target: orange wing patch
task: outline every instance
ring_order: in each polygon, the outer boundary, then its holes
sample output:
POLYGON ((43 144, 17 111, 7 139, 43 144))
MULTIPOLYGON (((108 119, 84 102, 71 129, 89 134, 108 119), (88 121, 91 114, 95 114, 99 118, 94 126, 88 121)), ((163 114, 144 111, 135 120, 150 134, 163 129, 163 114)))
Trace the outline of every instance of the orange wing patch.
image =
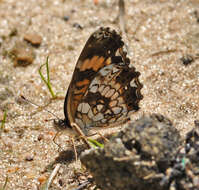
POLYGON ((91 69, 95 71, 98 71, 101 67, 105 66, 103 65, 104 61, 104 57, 95 56, 91 59, 87 59, 83 62, 81 68, 80 66, 80 71, 83 71, 91 69))
POLYGON ((84 86, 89 84, 91 82, 87 79, 82 80, 84 81, 80 81, 75 84, 79 87, 84 86))

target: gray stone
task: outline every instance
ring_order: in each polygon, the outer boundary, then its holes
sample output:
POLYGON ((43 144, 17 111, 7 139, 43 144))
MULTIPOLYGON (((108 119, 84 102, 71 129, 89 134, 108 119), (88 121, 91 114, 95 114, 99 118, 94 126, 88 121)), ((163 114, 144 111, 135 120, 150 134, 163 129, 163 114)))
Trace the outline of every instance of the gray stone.
POLYGON ((124 125, 124 129, 115 136, 105 145, 104 149, 94 149, 85 151, 81 156, 81 161, 83 163, 93 176, 97 185, 104 190, 130 190, 134 189, 139 190, 150 190, 159 189, 157 190, 165 189, 160 183, 168 166, 170 165, 175 156, 177 148, 181 143, 181 139, 178 131, 174 128, 169 120, 161 115, 154 114, 149 116, 144 116, 140 119, 134 122, 132 121, 124 125))

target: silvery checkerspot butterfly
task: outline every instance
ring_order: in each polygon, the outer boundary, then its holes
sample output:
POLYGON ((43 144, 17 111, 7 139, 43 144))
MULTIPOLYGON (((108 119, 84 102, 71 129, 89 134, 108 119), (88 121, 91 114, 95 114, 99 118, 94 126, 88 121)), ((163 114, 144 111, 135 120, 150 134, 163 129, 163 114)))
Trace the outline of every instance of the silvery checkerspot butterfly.
POLYGON ((123 49, 124 44, 120 36, 113 29, 113 31, 108 28, 100 28, 91 35, 81 53, 76 65, 66 96, 64 106, 65 122, 69 127, 72 123, 76 123, 84 132, 93 127, 101 127, 125 120, 129 114, 138 110, 139 108, 139 102, 143 97, 140 92, 142 85, 138 79, 140 73, 135 71, 135 67, 130 67, 130 61, 126 53, 123 49))

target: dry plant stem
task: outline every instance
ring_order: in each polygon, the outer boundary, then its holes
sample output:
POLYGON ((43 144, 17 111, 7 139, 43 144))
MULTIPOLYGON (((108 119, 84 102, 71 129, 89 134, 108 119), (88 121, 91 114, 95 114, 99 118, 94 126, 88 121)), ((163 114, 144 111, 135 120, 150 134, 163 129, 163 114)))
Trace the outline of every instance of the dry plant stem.
POLYGON ((118 1, 119 9, 119 17, 118 15, 119 19, 119 25, 122 32, 123 34, 125 31, 125 23, 124 19, 125 11, 125 7, 124 0, 120 0, 118 1))
POLYGON ((74 151, 75 155, 75 159, 77 163, 78 157, 77 152, 74 140, 73 136, 71 139, 71 140, 74 151))
POLYGON ((62 164, 57 164, 50 176, 47 182, 46 189, 47 190, 49 189, 47 188, 49 188, 51 184, 59 169, 61 165, 62 164))
POLYGON ((118 1, 119 11, 119 16, 118 14, 119 22, 119 26, 123 36, 123 38, 126 43, 125 44, 127 45, 125 45, 127 49, 128 52, 128 41, 126 33, 125 17, 125 4, 124 0, 120 0, 118 1))
POLYGON ((109 142, 109 140, 104 136, 100 133, 99 132, 97 133, 105 142, 109 142))
POLYGON ((87 140, 85 135, 76 123, 71 123, 72 128, 73 128, 82 139, 85 144, 86 144, 88 148, 92 148, 91 147, 89 143, 88 140, 87 140))
POLYGON ((164 54, 173 53, 179 51, 176 49, 169 49, 171 50, 167 49, 169 50, 164 50, 156 52, 151 54, 151 56, 158 56, 164 54))
POLYGON ((71 190, 80 190, 87 186, 87 185, 91 182, 87 181, 83 183, 78 187, 74 189, 71 190))

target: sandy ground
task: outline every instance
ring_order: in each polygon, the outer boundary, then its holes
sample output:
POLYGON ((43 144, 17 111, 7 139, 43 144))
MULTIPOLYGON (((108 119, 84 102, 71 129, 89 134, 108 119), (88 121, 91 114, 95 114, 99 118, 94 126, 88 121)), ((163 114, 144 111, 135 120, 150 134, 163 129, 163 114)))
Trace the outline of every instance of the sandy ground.
MULTIPOLYGON (((42 106, 50 103, 46 108, 61 118, 64 118, 63 109, 64 97, 80 52, 91 33, 101 26, 109 26, 118 30, 120 26, 115 21, 118 14, 117 1, 109 0, 100 0, 96 6, 92 0, 22 0, 0 0, 0 119, 3 119, 3 111, 7 109, 7 117, 5 125, 5 130, 1 131, 0 148, 0 187, 2 187, 8 176, 8 183, 5 189, 13 189, 17 190, 26 189, 37 189, 41 187, 40 183, 45 182, 51 172, 45 168, 56 159, 60 151, 53 141, 56 131, 51 122, 46 122, 47 119, 55 119, 49 113, 39 110, 33 106, 20 101, 19 95, 23 94, 28 99, 42 106), (34 48, 35 58, 33 63, 25 67, 14 67, 13 60, 7 55, 18 41, 23 41, 24 34, 34 32, 42 36, 42 42, 39 48, 34 48), (49 61, 51 79, 53 90, 63 98, 50 101, 50 93, 38 73, 38 69, 45 61, 47 56, 50 56, 49 61), (18 31, 15 35, 11 35, 14 31, 18 31), (64 21, 63 16, 69 18, 64 21), (74 27, 78 24, 83 27, 74 27)), ((199 25, 197 11, 199 11, 199 2, 195 0, 186 1, 182 0, 126 0, 126 21, 129 55, 132 63, 141 74, 140 80, 144 85, 142 92, 144 98, 140 104, 141 110, 136 114, 131 119, 139 118, 143 113, 160 113, 171 119, 182 135, 194 127, 194 120, 199 119, 199 63, 197 56, 199 45, 199 25), (185 66, 180 59, 188 54, 195 58, 190 65, 185 66)), ((51 189, 71 189, 77 185, 78 173, 82 173, 80 162, 68 164, 63 164, 57 176, 53 182, 51 189)), ((62 135, 57 139, 64 149, 71 146, 67 141, 67 135, 62 135)))

